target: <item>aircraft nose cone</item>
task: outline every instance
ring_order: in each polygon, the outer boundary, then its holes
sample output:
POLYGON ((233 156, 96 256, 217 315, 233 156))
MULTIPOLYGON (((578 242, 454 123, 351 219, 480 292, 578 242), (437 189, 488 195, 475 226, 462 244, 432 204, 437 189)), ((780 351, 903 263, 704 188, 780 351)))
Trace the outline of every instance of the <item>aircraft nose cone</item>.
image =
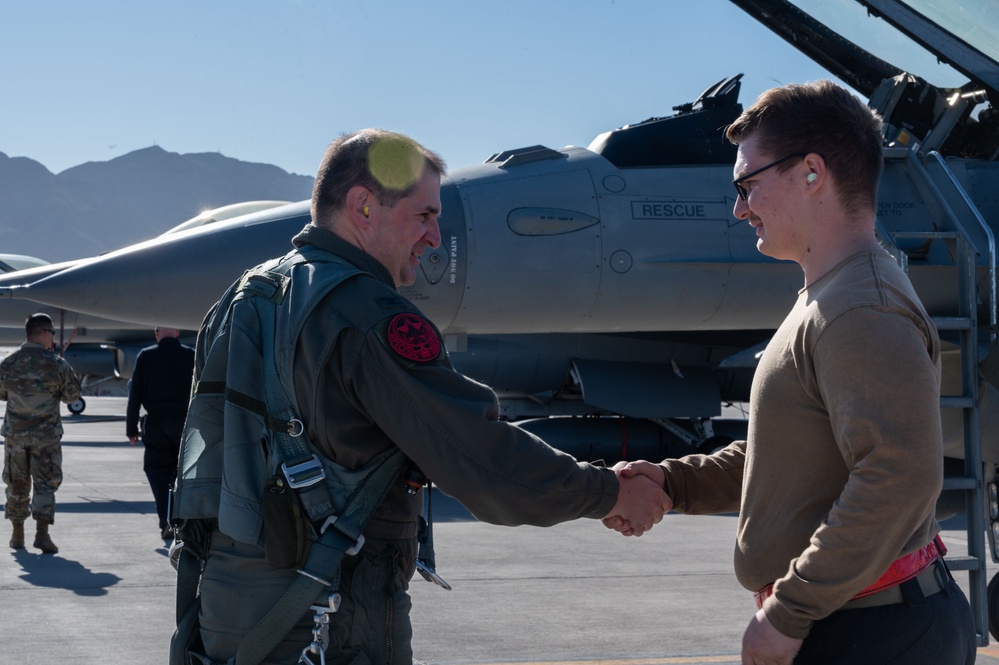
POLYGON ((191 330, 199 328, 206 313, 228 287, 248 268, 291 249, 290 240, 309 220, 307 201, 288 209, 277 218, 263 213, 182 233, 165 236, 84 262, 30 284, 26 291, 33 300, 54 306, 113 319, 152 326, 161 325, 191 330))

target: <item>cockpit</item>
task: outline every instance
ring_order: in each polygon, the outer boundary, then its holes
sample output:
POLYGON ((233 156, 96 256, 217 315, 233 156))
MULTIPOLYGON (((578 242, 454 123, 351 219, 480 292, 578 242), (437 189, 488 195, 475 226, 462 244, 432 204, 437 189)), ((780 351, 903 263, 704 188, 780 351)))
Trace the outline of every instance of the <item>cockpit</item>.
MULTIPOLYGON (((924 153, 935 151, 941 155, 996 161, 999 155, 999 2, 989 0, 731 0, 737 5, 866 99, 884 117, 886 145, 924 153)), ((699 164, 733 164, 736 148, 723 138, 724 128, 743 111, 738 99, 741 73, 710 86, 693 102, 674 107, 675 115, 651 118, 598 135, 588 147, 621 168, 633 168, 699 164)))
POLYGON ((995 108, 999 98, 999 3, 987 0, 731 0, 867 99, 884 116, 886 144, 921 152, 938 151, 941 155, 996 160, 999 156, 999 114, 995 108))

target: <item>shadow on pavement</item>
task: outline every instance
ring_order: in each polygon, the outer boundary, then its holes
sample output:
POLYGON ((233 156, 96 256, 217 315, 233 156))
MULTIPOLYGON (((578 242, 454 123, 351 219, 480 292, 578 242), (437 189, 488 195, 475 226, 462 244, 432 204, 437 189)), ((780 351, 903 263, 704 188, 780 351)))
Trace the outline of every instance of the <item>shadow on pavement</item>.
POLYGON ((111 573, 95 573, 78 562, 63 557, 59 555, 41 554, 26 549, 13 551, 13 557, 25 572, 19 578, 36 587, 68 589, 81 596, 102 596, 108 594, 108 588, 120 582, 121 578, 111 573))

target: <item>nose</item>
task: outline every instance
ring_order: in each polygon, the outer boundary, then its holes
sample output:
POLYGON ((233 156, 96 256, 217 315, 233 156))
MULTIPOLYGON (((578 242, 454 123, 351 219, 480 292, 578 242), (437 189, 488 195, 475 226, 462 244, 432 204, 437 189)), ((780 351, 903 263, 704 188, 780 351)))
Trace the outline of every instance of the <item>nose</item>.
POLYGON ((750 214, 750 209, 747 200, 737 196, 735 202, 733 210, 733 215, 738 219, 743 220, 749 218, 750 214))
POLYGON ((441 237, 439 224, 437 216, 429 223, 427 231, 424 236, 430 247, 435 249, 441 245, 441 237))

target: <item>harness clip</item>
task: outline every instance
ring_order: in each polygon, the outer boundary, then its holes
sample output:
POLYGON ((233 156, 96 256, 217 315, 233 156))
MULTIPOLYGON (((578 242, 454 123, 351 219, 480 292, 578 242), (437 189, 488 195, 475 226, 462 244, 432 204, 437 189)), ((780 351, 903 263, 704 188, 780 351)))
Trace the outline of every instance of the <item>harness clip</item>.
MULTIPOLYGON (((366 539, 362 533, 350 548, 345 551, 345 554, 349 556, 355 556, 363 547, 366 539)), ((339 516, 333 515, 326 520, 320 529, 320 534, 325 533, 328 528, 334 525, 339 516)), ((346 535, 341 532, 341 534, 346 535)))
POLYGON ((294 489, 298 489, 311 486, 325 479, 325 473, 322 464, 317 456, 313 454, 311 459, 305 462, 289 467, 283 462, 281 466, 282 470, 288 481, 290 487, 294 489))

